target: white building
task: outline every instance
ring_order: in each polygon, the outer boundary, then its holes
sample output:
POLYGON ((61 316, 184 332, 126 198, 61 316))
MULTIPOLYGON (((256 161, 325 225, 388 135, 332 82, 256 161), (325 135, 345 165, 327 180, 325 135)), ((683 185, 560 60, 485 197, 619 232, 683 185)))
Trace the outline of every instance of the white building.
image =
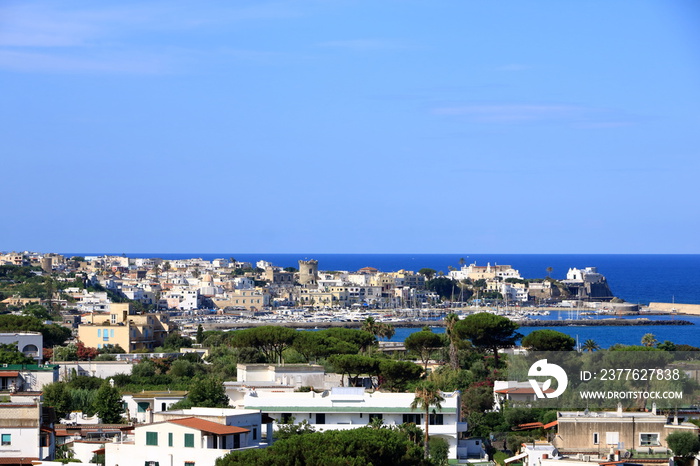
POLYGON ((133 439, 120 443, 105 443, 106 466, 128 465, 135 464, 134 460, 138 458, 138 464, 152 464, 189 466, 214 464, 216 460, 232 451, 260 447, 261 431, 261 415, 259 411, 208 408, 192 408, 194 409, 159 414, 161 421, 135 427, 133 439))
POLYGON ((0 367, 0 391, 8 390, 12 393, 41 391, 45 385, 58 381, 59 373, 59 366, 55 365, 34 365, 12 364, 2 364, 0 367))
POLYGON ((8 464, 13 464, 12 459, 16 459, 18 464, 21 460, 36 459, 53 459, 55 450, 55 437, 53 433, 52 425, 42 425, 42 404, 37 400, 25 402, 0 403, 0 458, 8 464))
POLYGON ((185 398, 188 392, 184 391, 169 391, 144 391, 137 393, 126 394, 122 395, 122 400, 126 406, 127 410, 125 414, 128 420, 140 423, 148 423, 153 422, 153 417, 156 413, 169 410, 172 405, 185 398))
POLYGON ((587 267, 583 269, 571 268, 568 270, 566 280, 581 282, 594 283, 598 283, 604 281, 605 277, 601 274, 597 272, 597 267, 587 267))
MULTIPOLYGON (((337 387, 323 393, 307 392, 280 393, 251 391, 246 394, 242 402, 243 408, 259 410, 274 419, 277 423, 293 421, 297 423, 305 420, 318 431, 348 429, 366 426, 375 419, 381 419, 385 425, 399 425, 405 423, 414 423, 420 426, 424 425, 424 415, 421 410, 413 410, 409 407, 415 398, 415 393, 405 393, 365 392, 364 388, 346 387, 337 387)), ((467 423, 460 420, 460 391, 442 394, 445 400, 442 404, 442 409, 429 416, 429 432, 432 437, 442 438, 448 442, 450 449, 449 458, 466 457, 466 445, 457 443, 459 434, 467 430, 467 423)))
POLYGON ((15 345, 19 351, 23 353, 25 356, 33 358, 39 363, 43 357, 42 351, 43 347, 43 335, 38 332, 17 332, 15 333, 0 333, 0 344, 8 344, 15 345))

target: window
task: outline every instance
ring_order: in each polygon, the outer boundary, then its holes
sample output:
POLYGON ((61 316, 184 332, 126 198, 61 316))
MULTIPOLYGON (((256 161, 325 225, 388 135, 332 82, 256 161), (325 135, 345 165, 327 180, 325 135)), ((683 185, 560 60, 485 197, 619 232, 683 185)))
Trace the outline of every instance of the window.
POLYGON ((617 445, 619 442, 619 432, 606 432, 606 444, 609 445, 617 445))
POLYGON ((115 336, 114 329, 110 329, 110 337, 113 338, 115 336))
POLYGON ((419 414, 403 414, 403 418, 402 421, 404 424, 409 423, 413 423, 417 425, 421 425, 421 415, 419 414))
POLYGON ((429 424, 432 425, 443 425, 443 415, 441 414, 430 414, 429 419, 429 424))
POLYGON ((155 461, 146 461, 145 464, 145 466, 159 466, 159 462, 155 461))
POLYGON ((171 447, 173 446, 173 433, 168 433, 168 446, 171 447))
POLYGON ((383 420, 383 415, 380 413, 370 413, 369 416, 369 422, 371 423, 374 419, 383 420))
POLYGON ((283 413, 280 418, 280 422, 278 423, 285 424, 290 424, 294 422, 294 418, 291 413, 283 413))
POLYGON ((11 445, 11 434, 2 434, 1 438, 1 442, 0 444, 3 446, 11 445))
POLYGON ((252 432, 252 436, 253 440, 257 440, 257 428, 253 428, 252 432))
POLYGON ((659 433, 640 433, 640 446, 660 446, 659 437, 659 433))
POLYGON ((599 434, 600 433, 597 432, 593 433, 593 443, 594 445, 598 445, 599 443, 599 434))
POLYGON ((316 424, 325 424, 326 420, 325 415, 326 417, 325 413, 316 413, 316 424))
POLYGON ((194 434, 189 433, 185 433, 187 434, 184 434, 184 446, 189 448, 193 448, 194 446, 194 434))
POLYGON ((146 432, 146 445, 157 446, 158 444, 158 433, 156 432, 146 432))
POLYGON ((101 329, 97 329, 97 336, 99 339, 102 335, 101 333, 101 329))
POLYGON ((184 466, 195 466, 195 462, 186 462, 185 461, 184 466))

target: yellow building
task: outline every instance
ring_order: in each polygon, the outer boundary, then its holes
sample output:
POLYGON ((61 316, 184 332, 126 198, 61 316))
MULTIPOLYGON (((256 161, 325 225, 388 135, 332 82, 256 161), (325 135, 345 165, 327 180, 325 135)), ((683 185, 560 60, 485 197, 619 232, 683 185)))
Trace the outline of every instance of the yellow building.
POLYGON ((107 345, 118 345, 128 353, 142 349, 151 350, 162 345, 166 336, 173 328, 168 316, 164 314, 144 314, 140 315, 132 314, 128 303, 113 303, 110 307, 110 313, 83 315, 83 322, 78 328, 78 339, 87 346, 100 349, 107 345))
POLYGON ((250 310, 260 310, 270 305, 270 295, 265 291, 259 289, 241 290, 237 289, 226 293, 226 298, 213 298, 212 301, 217 309, 234 308, 250 310))

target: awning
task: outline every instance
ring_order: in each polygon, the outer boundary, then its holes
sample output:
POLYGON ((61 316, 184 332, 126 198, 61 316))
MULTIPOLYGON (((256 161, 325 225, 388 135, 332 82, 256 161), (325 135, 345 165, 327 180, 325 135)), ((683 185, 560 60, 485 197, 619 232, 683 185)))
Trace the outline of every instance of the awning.
POLYGON ((543 426, 544 429, 548 429, 554 427, 558 425, 558 421, 553 421, 549 423, 548 423, 543 426))
POLYGON ((19 372, 17 371, 0 371, 0 377, 17 377, 19 376, 19 372))
POLYGON ((515 456, 508 458, 504 460, 504 463, 509 463, 517 461, 522 459, 528 456, 528 454, 526 453, 522 453, 515 456))

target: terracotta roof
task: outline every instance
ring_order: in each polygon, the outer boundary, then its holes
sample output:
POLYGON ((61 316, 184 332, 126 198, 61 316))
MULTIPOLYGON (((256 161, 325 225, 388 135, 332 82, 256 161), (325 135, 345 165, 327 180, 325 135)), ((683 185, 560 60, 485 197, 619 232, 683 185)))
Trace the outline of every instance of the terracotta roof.
POLYGON ((554 427, 559 423, 556 421, 545 424, 539 422, 527 423, 521 424, 513 428, 513 430, 526 430, 540 428, 548 429, 554 427))
POLYGON ((39 458, 33 457, 0 457, 0 465, 26 465, 39 464, 39 458))
POLYGON ((20 374, 19 373, 18 371, 0 371, 0 377, 16 377, 20 374))
POLYGON ((167 422, 173 423, 206 432, 220 435, 244 433, 250 432, 250 430, 235 426, 229 426, 193 417, 168 421, 167 422))

